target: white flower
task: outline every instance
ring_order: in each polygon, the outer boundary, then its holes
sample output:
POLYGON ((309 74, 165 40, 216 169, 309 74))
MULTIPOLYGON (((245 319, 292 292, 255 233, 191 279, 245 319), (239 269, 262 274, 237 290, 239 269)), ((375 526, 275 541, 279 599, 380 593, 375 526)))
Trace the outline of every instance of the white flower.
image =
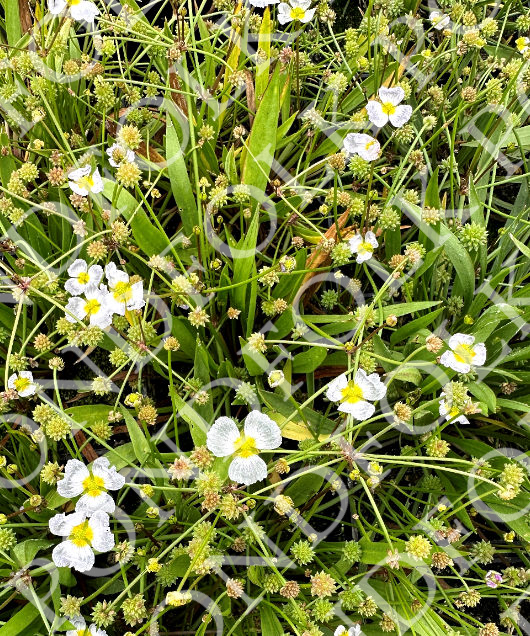
POLYGON ((82 196, 86 196, 90 193, 100 193, 103 189, 103 182, 98 170, 97 167, 91 175, 91 167, 88 165, 81 168, 74 170, 68 174, 69 184, 70 188, 77 194, 82 196))
POLYGON ((366 161, 373 161, 378 159, 380 151, 380 145, 378 141, 370 135, 362 133, 349 133, 344 140, 344 149, 351 154, 357 154, 366 161))
POLYGON ((90 471, 80 460, 72 459, 66 463, 64 478, 57 482, 57 492, 63 497, 70 499, 82 495, 78 501, 75 508, 76 512, 82 513, 89 517, 99 510, 112 514, 115 509, 115 503, 113 499, 106 491, 111 490, 119 490, 125 484, 125 478, 116 471, 115 467, 110 467, 109 460, 105 457, 100 457, 93 462, 90 471))
POLYGON ((124 315, 127 310, 134 310, 142 308, 145 304, 143 297, 143 283, 140 281, 131 284, 128 274, 116 267, 115 263, 109 263, 105 268, 105 273, 107 277, 110 293, 110 300, 112 312, 124 315))
POLYGON ((29 371, 20 371, 17 375, 17 373, 12 374, 8 379, 7 385, 9 389, 13 389, 18 392, 19 397, 27 397, 34 394, 36 391, 36 385, 33 381, 33 374, 29 371))
POLYGON ((334 636, 360 636, 361 632, 361 628, 358 624, 348 629, 344 626, 340 626, 334 631, 334 636))
POLYGON ((381 87, 378 92, 380 102, 371 100, 367 103, 366 109, 370 121, 379 128, 385 125, 389 121, 395 127, 402 127, 410 118, 412 114, 412 107, 409 105, 399 105, 404 98, 404 91, 400 86, 389 88, 381 87))
POLYGON ((487 353, 484 343, 478 343, 474 345, 475 338, 471 335, 458 333, 450 337, 448 344, 450 350, 444 352, 440 359, 441 364, 454 370, 460 373, 469 373, 472 366, 482 366, 485 362, 487 353))
POLYGON ((68 620, 76 628, 73 630, 66 630, 66 636, 108 636, 106 631, 98 628, 95 624, 89 625, 91 626, 87 628, 86 621, 81 617, 73 618, 68 620))
MULTIPOLYGON (((446 421, 451 421, 455 423, 468 424, 469 420, 463 415, 459 415, 459 410, 453 406, 450 410, 446 401, 447 400, 441 400, 439 406, 439 415, 445 417, 446 421)), ((446 395, 444 391, 440 394, 445 397, 446 395)))
POLYGON ((371 417, 375 411, 375 408, 371 401, 380 400, 386 395, 387 388, 380 379, 377 373, 367 375, 364 370, 360 369, 356 373, 354 380, 347 381, 346 374, 340 375, 331 382, 326 393, 326 397, 331 401, 340 403, 338 410, 353 415, 357 420, 362 421, 371 417))
POLYGON ((524 53, 530 49, 530 38, 526 37, 519 37, 515 42, 517 50, 521 53, 524 53))
POLYGON ((278 387, 284 381, 285 377, 283 371, 279 370, 275 370, 270 372, 268 376, 268 383, 271 388, 278 387))
POLYGON ((133 150, 124 147, 118 143, 114 143, 111 147, 106 150, 109 160, 110 165, 114 167, 118 167, 124 162, 133 163, 135 159, 135 154, 133 150))
POLYGON ((249 2, 252 6, 260 8, 264 8, 269 5, 273 4, 277 4, 280 0, 249 0, 249 2))
POLYGON ((362 263, 370 259, 372 256, 374 249, 378 247, 378 243, 375 234, 369 230, 364 237, 360 234, 357 234, 349 240, 349 246, 352 254, 357 254, 356 263, 362 263))
POLYGON ((260 450, 270 450, 280 447, 282 439, 281 432, 277 424, 268 416, 254 410, 245 417, 243 434, 239 431, 237 425, 231 418, 221 417, 216 420, 207 433, 207 448, 217 457, 235 456, 229 467, 228 474, 231 480, 248 486, 267 477, 267 466, 258 454, 260 450))
POLYGON ((278 22, 283 25, 295 20, 305 23, 309 22, 315 14, 316 8, 310 9, 309 8, 311 4, 311 0, 289 0, 289 3, 281 2, 278 7, 278 22))
POLYGON ((102 286, 98 287, 93 284, 89 284, 85 289, 84 298, 77 296, 70 297, 66 306, 66 319, 74 324, 75 320, 70 314, 81 320, 88 316, 90 325, 99 327, 103 330, 110 325, 112 321, 111 297, 106 287, 102 286))
POLYGON ((77 512, 67 515, 60 513, 50 519, 49 526, 51 532, 65 539, 53 549, 52 558, 57 567, 70 567, 82 572, 90 570, 93 566, 95 561, 94 550, 101 552, 109 552, 114 546, 114 537, 109 526, 109 515, 105 512, 98 510, 88 519, 84 513, 77 512))
POLYGON ((52 14, 57 15, 63 12, 68 6, 70 9, 70 14, 73 19, 77 21, 85 21, 90 23, 94 22, 95 18, 100 12, 96 5, 92 2, 88 0, 48 0, 49 9, 52 14))
POLYGON ((88 266, 85 260, 81 259, 76 259, 72 265, 68 268, 67 272, 71 277, 65 284, 65 290, 75 296, 81 295, 86 290, 87 286, 91 284, 97 286, 100 282, 103 276, 103 269, 101 266, 97 265, 88 266))
POLYGON ((441 12, 437 11, 432 11, 429 16, 429 19, 433 25, 435 29, 439 30, 446 29, 450 24, 450 16, 441 12))

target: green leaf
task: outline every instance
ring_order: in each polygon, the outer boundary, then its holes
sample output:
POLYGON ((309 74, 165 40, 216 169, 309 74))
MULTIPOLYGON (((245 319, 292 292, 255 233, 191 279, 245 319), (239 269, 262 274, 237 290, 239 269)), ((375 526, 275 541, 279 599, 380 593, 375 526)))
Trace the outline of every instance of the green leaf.
POLYGON ((279 65, 277 65, 257 111, 248 140, 248 151, 242 152, 241 165, 241 179, 242 183, 253 186, 264 193, 268 182, 268 178, 274 157, 276 145, 276 130, 278 126, 278 121, 280 105, 279 99, 280 83, 279 65))
POLYGON ((431 324, 444 310, 444 308, 440 308, 426 315, 412 321, 401 327, 391 334, 390 339, 390 343, 393 345, 400 342, 431 324))
POLYGON ((294 356, 292 369, 294 373, 310 373, 316 370, 323 362, 325 360, 328 353, 324 347, 312 347, 307 351, 303 352, 294 356))
POLYGON ((151 449, 149 443, 139 425, 137 421, 132 416, 127 409, 122 407, 120 410, 124 417, 134 451, 136 457, 141 464, 145 463, 146 459, 151 455, 151 449))
POLYGON ((48 548, 56 543, 53 541, 42 539, 28 539, 14 546, 13 550, 13 554, 20 567, 26 566, 32 562, 36 555, 40 550, 48 548))
POLYGON ((497 403, 496 396, 492 389, 484 383, 470 382, 468 385, 468 387, 473 396, 486 405, 491 413, 495 413, 497 403))
POLYGON ((264 636, 283 636, 284 630, 272 607, 262 602, 260 604, 260 610, 261 632, 264 636))
POLYGON ((185 420, 190 427, 190 431, 193 441, 196 446, 203 446, 206 442, 206 435, 208 427, 208 423, 187 403, 179 396, 175 394, 173 398, 178 409, 178 416, 185 420))
POLYGON ((20 636, 24 634, 32 634, 36 632, 32 627, 36 622, 37 617, 39 617, 39 611, 32 603, 28 603, 6 622, 0 629, 0 636, 20 636))
POLYGON ((305 473, 299 473, 295 481, 292 482, 285 490, 284 494, 292 499, 296 507, 306 502, 317 493, 321 490, 324 480, 323 476, 314 472, 307 472, 305 473))
POLYGON ((195 198, 188 175, 188 170, 185 161, 181 146, 181 141, 177 132, 178 125, 169 111, 167 113, 166 137, 165 141, 166 145, 166 158, 168 169, 168 173, 174 198, 180 210, 184 231, 188 236, 192 234, 194 226, 199 225, 199 215, 195 198))

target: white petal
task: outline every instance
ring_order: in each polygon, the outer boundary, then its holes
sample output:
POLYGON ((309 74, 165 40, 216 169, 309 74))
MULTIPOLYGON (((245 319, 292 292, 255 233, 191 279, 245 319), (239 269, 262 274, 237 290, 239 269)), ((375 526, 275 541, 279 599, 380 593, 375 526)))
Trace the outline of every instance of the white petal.
POLYGON ((403 88, 397 86, 391 88, 381 87, 378 92, 379 97, 383 103, 389 102, 396 107, 404 98, 405 94, 403 88))
POLYGON ((103 277, 103 268, 99 265, 91 265, 88 269, 89 278, 89 282, 98 285, 103 277))
POLYGON ((412 114, 412 107, 409 105, 401 105, 396 107, 395 113, 389 116, 390 121, 393 126, 397 128, 401 127, 408 122, 412 114))
POLYGON ((473 335, 465 334, 461 333, 457 333, 450 337, 448 344, 450 349, 454 350, 457 346, 462 344, 465 345, 470 346, 474 344, 475 338, 473 335))
POLYGON ((57 514, 49 520, 49 527, 51 532, 59 536, 69 536, 73 528, 85 521, 85 515, 75 512, 66 516, 64 513, 57 514))
POLYGON ((440 363, 445 366, 454 370, 459 373, 469 373, 470 369, 471 368, 469 364, 457 361, 453 352, 454 351, 445 351, 440 358, 440 363))
POLYGON ((277 17, 280 24, 286 24, 292 20, 290 16, 290 6, 282 1, 278 7, 278 12, 277 17))
POLYGON ((282 442, 282 437, 280 429, 276 423, 268 416, 256 410, 254 410, 245 417, 244 430, 246 436, 254 438, 256 443, 256 447, 261 450, 271 450, 279 447, 282 442))
POLYGON ((477 343, 473 348, 475 355, 472 362, 473 366, 481 366, 485 363, 487 355, 486 347, 484 343, 477 343))
POLYGON ((387 389, 383 382, 382 383, 377 373, 373 373, 368 376, 363 369, 359 369, 356 374, 355 379, 355 383, 359 385, 363 391, 363 397, 367 400, 373 401, 382 399, 386 394, 387 389))
POLYGON ((338 627, 337 628, 334 633, 334 636, 341 636, 346 633, 346 628, 342 625, 338 627))
POLYGON ((143 283, 140 281, 131 286, 132 291, 132 295, 131 299, 127 303, 127 309, 132 310, 141 309, 145 304, 143 297, 143 283))
POLYGON ((365 420, 371 417, 375 411, 374 405, 368 402, 364 401, 359 401, 354 403, 345 402, 341 404, 337 409, 341 412, 345 412, 350 414, 358 420, 361 421, 365 420))
POLYGON ((341 374, 330 383, 328 388, 326 392, 326 398, 331 401, 334 402, 340 401, 342 398, 342 390, 347 387, 348 382, 347 378, 345 374, 341 374))
POLYGON ((276 4, 280 1, 278 0, 249 0, 250 4, 253 6, 260 8, 264 8, 270 4, 276 4))
POLYGON ((91 467, 93 475, 100 477, 104 480, 104 485, 107 490, 117 490, 123 487, 125 481, 125 477, 118 473, 115 467, 110 465, 109 460, 105 457, 100 457, 94 461, 91 467))
POLYGON ((9 375, 7 386, 10 389, 15 389, 15 381, 16 381, 18 377, 17 373, 15 373, 10 376, 9 375))
POLYGON ((27 379, 31 382, 33 382, 33 377, 32 372, 24 370, 19 372, 19 377, 21 377, 27 379))
POLYGON ((69 185, 73 192, 81 196, 86 196, 88 195, 88 191, 86 188, 78 186, 74 181, 69 181, 69 185))
POLYGON ((86 494, 81 497, 76 504, 75 511, 90 517, 97 511, 102 511, 109 514, 113 513, 115 509, 115 503, 112 497, 107 492, 101 492, 100 494, 94 497, 86 494))
POLYGON ((88 469, 82 462, 76 459, 70 459, 66 464, 64 478, 57 482, 57 491, 62 497, 71 498, 79 496, 84 491, 83 481, 90 476, 88 469))
POLYGON ((79 547, 70 541, 66 540, 57 545, 52 552, 52 559, 57 567, 70 567, 82 572, 88 571, 93 567, 95 560, 94 553, 89 545, 79 547))
POLYGON ((356 261, 359 264, 367 261, 372 257, 373 253, 372 251, 362 249, 358 251, 356 261))
POLYGON ((230 455, 234 452, 234 443, 240 436, 237 426, 232 419, 223 416, 217 419, 210 428, 207 434, 207 448, 217 457, 224 457, 230 455))
POLYGON ((266 479, 267 475, 267 468, 265 462, 257 455, 253 455, 248 457, 237 457, 230 463, 228 475, 230 479, 235 482, 244 484, 248 486, 259 481, 266 479))
POLYGON ((90 325, 98 327, 102 329, 106 329, 108 327, 112 324, 112 313, 109 311, 101 309, 98 313, 90 315, 90 325))
MULTIPOLYGON (((100 193, 103 189, 103 182, 97 167, 92 176, 94 184, 91 189, 91 193, 100 193)), ((93 3, 89 2, 82 3, 81 4, 93 5, 97 12, 96 16, 99 12, 93 3)), ((94 20, 89 20, 85 18, 86 21, 91 22, 94 20)))
POLYGON ((298 7, 302 8, 305 10, 309 9, 311 5, 311 0, 291 0, 291 5, 293 8, 298 7))
POLYGON ((359 247, 363 241, 363 239, 361 235, 360 234, 356 234, 355 236, 349 239, 349 246, 352 253, 353 254, 357 253, 359 248, 359 247))
POLYGON ((374 101, 369 101, 366 106, 367 111, 369 120, 375 125, 380 128, 384 126, 389 120, 388 115, 384 113, 382 109, 382 105, 378 102, 374 101))
POLYGON ((365 146, 359 149, 358 152, 359 156, 366 161, 374 161, 378 159, 380 154, 380 144, 377 140, 373 139, 373 140, 368 147, 365 146))
POLYGON ((306 23, 310 22, 313 18, 316 11, 316 7, 312 9, 308 9, 305 13, 304 17, 300 20, 302 23, 306 23))
MULTIPOLYGON (((99 10, 94 3, 87 0, 83 0, 78 4, 72 5, 70 10, 71 12, 72 18, 78 21, 85 21, 91 23, 93 23, 96 16, 100 14, 99 10)), ((102 190, 97 190, 98 193, 102 190)))
POLYGON ((344 148, 348 153, 353 154, 357 153, 359 148, 364 146, 373 138, 369 135, 362 133, 348 133, 345 138, 343 144, 344 148))
POLYGON ((66 0, 48 0, 48 5, 50 13, 54 15, 60 14, 65 8, 66 8, 67 4, 66 0))
POLYGON ((72 278, 67 280, 65 284, 65 290, 69 293, 74 296, 78 296, 82 294, 86 287, 87 284, 79 283, 77 279, 72 278))
POLYGON ((69 275, 74 278, 78 277, 82 272, 87 272, 88 268, 86 261, 83 259, 76 259, 68 269, 67 271, 69 275))
POLYGON ((66 312, 65 314, 66 320, 73 323, 77 321, 69 314, 72 314, 81 321, 86 315, 84 308, 86 301, 78 296, 74 297, 70 297, 65 308, 66 312))
POLYGON ((91 171, 91 166, 87 165, 80 168, 74 170, 69 173, 68 174, 68 179, 72 181, 77 181, 80 179, 89 175, 91 171))
POLYGON ((378 243, 377 239, 375 235, 372 231, 367 231, 365 237, 365 242, 367 242, 371 244, 374 248, 378 248, 378 243))
POLYGON ((93 548, 99 552, 106 552, 110 550, 114 547, 114 536, 111 531, 109 525, 109 515, 103 511, 96 511, 89 520, 89 525, 93 532, 94 536, 92 542, 93 548))

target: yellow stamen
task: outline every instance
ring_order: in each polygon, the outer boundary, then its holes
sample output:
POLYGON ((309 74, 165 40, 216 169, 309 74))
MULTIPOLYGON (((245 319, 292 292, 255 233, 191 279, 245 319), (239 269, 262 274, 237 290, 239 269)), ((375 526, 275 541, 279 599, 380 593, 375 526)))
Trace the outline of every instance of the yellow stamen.
POLYGON ((374 248, 373 245, 367 242, 362 242, 359 246, 359 250, 360 252, 364 251, 373 252, 374 248))
POLYGON ((365 146, 365 150, 369 150, 372 146, 374 146, 376 142, 375 140, 370 140, 372 141, 367 142, 365 146))
POLYGON ((396 106, 390 102, 384 102, 383 104, 382 102, 382 107, 383 113, 384 113, 389 116, 393 115, 396 111, 396 106))
POLYGON ((101 307, 101 303, 96 299, 91 299, 86 302, 85 305, 84 309, 87 315, 93 315, 98 313, 101 307))
POLYGON ((454 355, 456 360, 460 363, 471 364, 473 359, 476 355, 473 350, 472 345, 463 344, 459 344, 454 350, 454 355))
POLYGON ((19 393, 29 388, 31 384, 31 382, 28 378, 22 377, 18 377, 14 382, 14 386, 15 390, 19 393))
POLYGON ((290 17, 294 20, 302 20, 305 16, 305 11, 303 8, 299 7, 295 7, 291 9, 290 13, 290 17))
POLYGON ((112 291, 113 291, 113 295, 117 302, 125 303, 131 299, 133 294, 131 282, 127 282, 119 281, 115 286, 112 291))
POLYGON ((250 437, 246 437, 243 433, 234 443, 234 451, 236 455, 246 458, 247 457, 258 454, 258 450, 256 446, 256 442, 254 438, 250 437))
POLYGON ((91 175, 89 176, 85 176, 80 178, 76 183, 76 185, 80 188, 87 189, 85 190, 91 191, 94 185, 94 180, 92 176, 91 175))
POLYGON ((342 391, 342 395, 341 402, 347 402, 353 404, 360 401, 364 399, 363 391, 361 387, 357 385, 351 380, 346 387, 342 391))
POLYGON ((90 278, 88 273, 86 272, 82 272, 78 275, 77 279, 80 284, 85 284, 89 282, 90 278))
POLYGON ((98 497, 102 491, 105 491, 104 480, 98 476, 91 475, 82 481, 82 486, 83 484, 84 493, 92 497, 98 497))
POLYGON ((78 547, 84 547, 91 544, 93 537, 93 531, 89 525, 87 520, 82 523, 74 527, 71 532, 69 536, 70 541, 78 547))

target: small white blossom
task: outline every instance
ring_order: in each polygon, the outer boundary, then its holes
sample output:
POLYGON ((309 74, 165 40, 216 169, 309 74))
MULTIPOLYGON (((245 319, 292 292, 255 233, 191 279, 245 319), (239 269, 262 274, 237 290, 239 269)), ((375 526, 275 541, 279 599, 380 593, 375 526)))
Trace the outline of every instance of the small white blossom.
POLYGON ((90 193, 100 193, 103 189, 103 182, 98 169, 91 173, 91 167, 88 165, 72 171, 68 174, 69 185, 73 192, 81 196, 86 196, 90 193))
POLYGON ((337 410, 353 415, 357 420, 362 421, 371 417, 375 411, 375 406, 370 402, 382 399, 386 394, 387 388, 380 379, 377 373, 367 375, 364 370, 360 369, 356 373, 354 380, 348 381, 346 374, 340 375, 331 382, 326 393, 326 397, 333 402, 341 402, 337 410))
MULTIPOLYGON (((459 415, 460 412, 454 405, 451 409, 444 399, 440 401, 439 408, 439 412, 440 416, 445 417, 446 420, 455 423, 468 424, 469 420, 463 415, 459 415)), ((446 396, 445 392, 442 392, 441 396, 446 396)))
POLYGON ((217 457, 224 457, 233 456, 228 473, 230 480, 247 485, 247 486, 267 478, 267 465, 259 456, 259 451, 277 449, 281 444, 282 438, 280 429, 276 423, 266 415, 254 409, 246 417, 242 434, 238 429, 237 425, 231 418, 221 417, 216 420, 207 433, 207 448, 217 457))
POLYGON ((69 267, 67 271, 71 278, 65 283, 65 290, 69 292, 72 295, 77 296, 83 294, 89 285, 93 285, 97 286, 100 282, 103 276, 103 268, 98 265, 93 265, 89 267, 85 260, 81 259, 76 259, 73 264, 69 267))
POLYGON ((134 151, 125 147, 118 143, 114 143, 111 147, 106 150, 106 154, 108 155, 110 165, 114 167, 118 167, 124 162, 133 163, 135 159, 135 155, 134 151))
POLYGON ((441 30, 448 28, 450 24, 450 16, 439 11, 432 11, 429 16, 429 19, 433 25, 434 29, 441 30))
POLYGON ((252 6, 260 8, 264 8, 269 5, 273 4, 277 4, 280 0, 249 0, 249 2, 252 6))
POLYGON ((103 330, 110 325, 112 321, 112 311, 110 294, 105 286, 98 287, 93 284, 88 284, 84 293, 84 298, 80 296, 76 296, 70 297, 66 306, 66 319, 72 323, 76 322, 75 317, 79 320, 84 320, 88 315, 90 325, 99 327, 103 330))
POLYGON ((283 25, 295 20, 305 23, 309 22, 314 16, 316 9, 309 9, 312 0, 289 0, 289 3, 281 2, 278 7, 278 22, 283 25))
POLYGON ((344 626, 340 626, 334 631, 334 636, 360 636, 361 632, 361 628, 358 624, 348 629, 344 626))
POLYGON ((114 546, 114 537, 109 526, 109 515, 105 512, 98 510, 88 519, 84 513, 77 512, 67 515, 60 513, 50 519, 49 526, 51 532, 65 539, 52 550, 52 559, 57 567, 70 567, 82 572, 88 571, 93 567, 95 560, 94 550, 101 552, 109 552, 114 546))
POLYGON ((19 397, 27 397, 33 395, 36 391, 36 385, 33 380, 33 374, 29 371, 20 371, 20 372, 12 374, 8 379, 7 385, 9 389, 13 389, 17 392, 19 397))
POLYGON ((85 21, 93 24, 96 16, 99 15, 100 11, 94 3, 88 0, 48 0, 49 11, 54 15, 60 14, 68 7, 72 18, 77 21, 85 21))
POLYGON ((285 378, 283 371, 279 370, 275 370, 270 372, 268 376, 268 383, 271 388, 277 387, 282 384, 285 378))
POLYGON ((109 460, 105 457, 100 457, 93 462, 90 469, 77 459, 71 459, 66 464, 64 478, 57 482, 57 492, 63 497, 70 499, 81 495, 75 507, 76 512, 82 513, 89 517, 99 510, 112 514, 115 509, 115 503, 113 499, 106 491, 111 490, 119 490, 125 484, 125 478, 116 471, 115 467, 110 467, 109 460))
POLYGON ((143 283, 139 281, 131 284, 128 274, 116 267, 115 263, 109 263, 105 268, 105 273, 107 277, 110 294, 110 305, 113 312, 121 315, 125 315, 126 310, 132 310, 141 309, 145 304, 143 297, 143 283))
POLYGON ((66 636, 108 636, 106 631, 98 628, 94 623, 88 627, 85 620, 81 617, 68 619, 72 625, 74 625, 75 630, 66 630, 66 636))
POLYGON ((356 154, 366 161, 373 161, 379 158, 380 150, 380 143, 373 137, 367 134, 361 133, 349 133, 344 140, 344 149, 350 154, 356 154))
POLYGON ((440 359, 441 364, 452 369, 457 372, 466 374, 470 371, 472 366, 482 366, 485 362, 487 353, 484 343, 478 343, 474 345, 475 337, 467 334, 458 333, 450 337, 448 344, 450 350, 444 352, 440 359))
POLYGON ((357 263, 362 263, 368 260, 372 257, 374 249, 378 247, 378 243, 375 234, 369 230, 364 237, 360 234, 357 234, 349 240, 349 246, 352 253, 357 255, 356 260, 357 263))
POLYGON ((399 128, 408 122, 412 114, 412 107, 409 105, 399 105, 404 98, 404 90, 398 86, 391 88, 381 87, 378 92, 380 101, 370 100, 367 104, 366 108, 369 119, 374 125, 380 128, 390 121, 394 127, 399 128))

